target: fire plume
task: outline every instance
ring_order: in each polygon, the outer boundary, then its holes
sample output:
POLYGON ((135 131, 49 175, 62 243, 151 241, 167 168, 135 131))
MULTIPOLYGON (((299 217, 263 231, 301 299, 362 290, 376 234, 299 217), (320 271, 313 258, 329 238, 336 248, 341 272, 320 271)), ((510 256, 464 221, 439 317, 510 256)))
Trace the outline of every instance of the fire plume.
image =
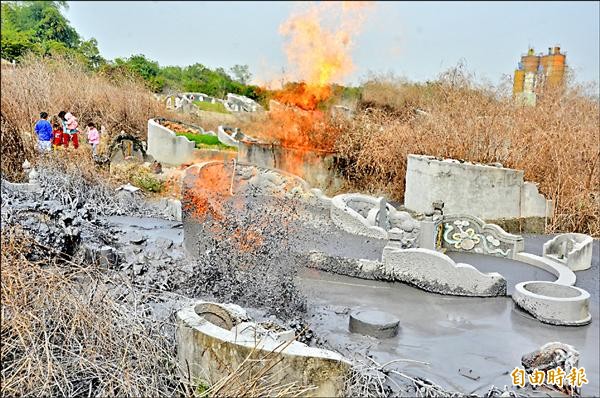
POLYGON ((271 103, 268 121, 251 127, 250 132, 259 138, 266 138, 288 147, 310 149, 331 150, 337 135, 335 129, 328 124, 326 116, 319 109, 319 105, 331 97, 333 93, 332 84, 340 82, 355 70, 351 55, 355 36, 359 33, 367 10, 373 3, 365 2, 322 2, 317 4, 302 3, 290 17, 280 26, 279 31, 286 38, 285 49, 290 67, 290 78, 297 83, 287 83, 272 97, 281 104, 271 103))
POLYGON ((305 92, 312 94, 317 98, 326 99, 331 91, 322 89, 334 82, 339 82, 355 70, 351 55, 353 44, 353 39, 360 31, 366 10, 371 3, 365 2, 323 2, 318 4, 311 4, 305 9, 301 9, 296 12, 280 26, 280 32, 288 39, 285 46, 286 54, 296 80, 305 82, 308 88, 305 92))

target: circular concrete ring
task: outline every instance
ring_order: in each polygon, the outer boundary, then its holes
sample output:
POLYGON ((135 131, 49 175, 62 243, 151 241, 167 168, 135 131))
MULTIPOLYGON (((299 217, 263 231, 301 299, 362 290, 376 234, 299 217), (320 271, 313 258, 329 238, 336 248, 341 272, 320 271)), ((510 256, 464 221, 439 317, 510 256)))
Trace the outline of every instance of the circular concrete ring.
POLYGON ((234 320, 230 313, 227 310, 220 306, 212 303, 201 303, 194 306, 195 313, 209 322, 217 326, 227 330, 230 330, 235 324, 234 320))
POLYGON ((381 311, 365 310, 359 310, 351 313, 349 317, 349 328, 350 332, 366 335, 378 338, 390 338, 397 335, 399 327, 399 319, 392 315, 381 311))
POLYGON ((512 297, 516 304, 534 316, 542 322, 557 325, 570 325, 575 326, 588 324, 591 320, 591 315, 589 312, 589 302, 590 294, 586 291, 577 287, 558 284, 554 282, 542 281, 527 281, 519 283, 515 287, 515 291, 512 297))

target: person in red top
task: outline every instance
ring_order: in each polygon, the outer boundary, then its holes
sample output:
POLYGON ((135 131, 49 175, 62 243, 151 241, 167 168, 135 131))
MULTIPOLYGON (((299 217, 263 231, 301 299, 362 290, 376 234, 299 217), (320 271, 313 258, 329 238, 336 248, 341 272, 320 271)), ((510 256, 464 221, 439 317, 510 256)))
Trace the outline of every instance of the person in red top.
POLYGON ((53 118, 53 125, 52 123, 53 130, 53 134, 52 145, 54 150, 56 150, 60 148, 63 143, 63 128, 62 124, 57 118, 53 118))

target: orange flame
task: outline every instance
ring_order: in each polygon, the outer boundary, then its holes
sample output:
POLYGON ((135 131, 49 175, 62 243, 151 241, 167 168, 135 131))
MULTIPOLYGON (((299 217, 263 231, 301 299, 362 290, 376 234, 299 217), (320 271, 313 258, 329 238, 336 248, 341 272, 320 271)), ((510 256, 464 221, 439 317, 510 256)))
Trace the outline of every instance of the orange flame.
POLYGON ((281 103, 290 107, 272 102, 267 122, 250 126, 249 133, 263 139, 275 141, 284 146, 307 150, 332 150, 339 132, 330 124, 324 114, 317 107, 332 96, 332 83, 340 82, 355 70, 351 55, 354 38, 360 30, 363 23, 366 9, 372 3, 364 2, 323 2, 318 4, 303 4, 281 25, 279 30, 286 38, 285 48, 293 79, 300 83, 289 83, 275 93, 274 98, 281 103))
POLYGON ((353 44, 353 37, 358 34, 364 21, 365 9, 372 3, 364 2, 324 2, 310 5, 306 9, 298 11, 279 27, 280 33, 288 38, 285 49, 288 61, 292 67, 296 80, 305 82, 305 86, 283 97, 284 102, 293 104, 307 110, 315 109, 315 105, 331 96, 330 83, 339 82, 355 70, 351 55, 353 44))
POLYGON ((353 72, 354 68, 350 53, 353 45, 353 37, 360 31, 364 16, 364 11, 369 3, 365 2, 323 2, 319 4, 308 5, 308 9, 296 13, 280 26, 280 32, 290 38, 285 47, 289 63, 295 68, 297 80, 305 81, 309 86, 322 87, 341 79, 353 72))

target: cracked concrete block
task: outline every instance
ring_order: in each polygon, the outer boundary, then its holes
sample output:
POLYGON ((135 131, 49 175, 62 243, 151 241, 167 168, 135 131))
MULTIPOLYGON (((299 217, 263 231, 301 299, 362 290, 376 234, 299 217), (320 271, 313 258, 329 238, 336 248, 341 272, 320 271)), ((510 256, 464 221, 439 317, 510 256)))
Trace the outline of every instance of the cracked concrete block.
POLYGON ((194 380, 201 378, 211 384, 228 375, 228 368, 236 368, 248 358, 254 359, 270 353, 276 360, 275 364, 258 362, 256 366, 272 366, 270 381, 274 383, 288 383, 295 382, 301 385, 311 385, 317 387, 306 395, 325 397, 344 396, 344 382, 352 365, 343 356, 332 351, 311 347, 297 341, 286 344, 272 337, 257 338, 233 333, 231 329, 247 320, 238 319, 230 307, 215 303, 200 302, 196 305, 177 311, 177 327, 176 334, 177 356, 181 369, 189 370, 189 374, 181 375, 187 379, 190 378, 194 380), (206 304, 212 305, 209 315, 218 312, 218 317, 208 318, 206 304), (222 363, 227 363, 229 367, 223 367, 222 363))

